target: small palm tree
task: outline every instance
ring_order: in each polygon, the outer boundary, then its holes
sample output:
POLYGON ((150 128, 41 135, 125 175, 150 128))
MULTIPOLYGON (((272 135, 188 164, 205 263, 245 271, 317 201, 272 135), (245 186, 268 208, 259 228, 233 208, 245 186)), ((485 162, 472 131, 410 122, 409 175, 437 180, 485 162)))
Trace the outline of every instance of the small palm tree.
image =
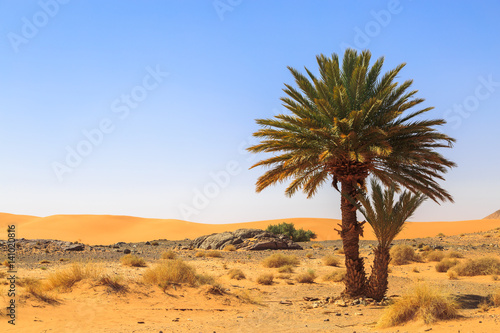
POLYGON ((401 193, 395 203, 395 196, 397 189, 396 184, 391 184, 387 189, 383 190, 382 187, 376 180, 372 179, 371 184, 371 200, 366 193, 360 193, 357 198, 360 204, 356 204, 359 210, 364 216, 367 222, 371 225, 378 240, 378 244, 374 251, 374 262, 372 268, 372 272, 368 280, 366 295, 376 300, 381 300, 385 296, 388 286, 388 266, 390 262, 390 244, 403 228, 405 222, 412 216, 415 211, 428 197, 420 193, 414 195, 408 191, 401 193))
POLYGON ((289 67, 299 90, 285 83, 287 97, 282 98, 284 105, 292 114, 280 114, 271 119, 257 119, 257 123, 263 127, 253 135, 261 138, 261 142, 247 149, 253 153, 266 152, 273 155, 257 163, 252 167, 263 166, 270 168, 257 180, 257 193, 271 185, 292 179, 285 192, 289 197, 302 189, 310 199, 324 183, 332 184, 341 194, 342 225, 339 232, 343 241, 346 269, 345 294, 352 297, 363 296, 366 282, 363 259, 359 255, 359 237, 363 235, 363 224, 357 221, 355 205, 348 200, 347 195, 356 199, 359 188, 363 188, 367 177, 371 174, 387 185, 395 182, 414 192, 420 191, 435 201, 453 200, 451 195, 436 182, 455 164, 442 156, 436 149, 450 147, 455 140, 433 128, 445 123, 443 119, 425 120, 420 117, 431 108, 410 111, 425 100, 414 97, 416 90, 408 91, 413 81, 394 82, 404 63, 380 76, 384 59, 380 58, 370 67, 371 55, 369 51, 358 52, 347 48, 342 63, 336 53, 331 58, 321 55, 317 56, 320 76, 316 76, 306 68, 307 76, 289 67))

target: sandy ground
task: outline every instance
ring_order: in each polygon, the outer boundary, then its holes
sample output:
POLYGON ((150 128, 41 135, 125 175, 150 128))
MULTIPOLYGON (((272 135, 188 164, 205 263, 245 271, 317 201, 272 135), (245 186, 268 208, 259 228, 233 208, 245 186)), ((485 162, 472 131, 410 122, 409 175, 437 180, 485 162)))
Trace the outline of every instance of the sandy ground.
MULTIPOLYGON (((392 301, 405 293, 417 282, 424 281, 449 293, 462 303, 461 318, 429 325, 417 321, 387 329, 378 329, 374 326, 387 306, 354 304, 342 308, 335 303, 343 289, 343 283, 324 282, 321 276, 344 267, 328 267, 320 260, 326 255, 334 253, 341 243, 337 240, 302 243, 304 250, 285 252, 299 256, 300 264, 292 274, 280 275, 275 268, 263 268, 262 259, 277 251, 250 252, 246 251, 222 252, 222 258, 198 258, 193 250, 176 250, 177 256, 200 272, 214 277, 224 293, 215 295, 209 286, 168 288, 165 292, 157 286, 144 283, 141 278, 147 268, 159 264, 162 252, 186 241, 173 242, 164 240, 157 246, 147 246, 143 243, 125 244, 125 248, 135 249, 149 264, 146 268, 123 267, 119 260, 123 253, 111 248, 71 253, 53 252, 46 253, 41 249, 27 253, 19 253, 19 268, 16 275, 20 279, 32 278, 44 280, 50 274, 65 268, 76 262, 95 263, 104 273, 120 277, 127 290, 121 293, 88 280, 80 281, 69 290, 51 292, 58 302, 51 305, 38 299, 21 286, 16 287, 16 326, 8 325, 4 310, 8 302, 7 268, 1 265, 0 303, 2 307, 0 319, 0 332, 351 332, 498 332, 500 317, 500 309, 493 308, 485 312, 478 306, 487 296, 500 288, 500 281, 493 280, 491 276, 461 277, 457 280, 449 280, 445 273, 436 272, 433 261, 391 267, 388 295, 392 301), (296 281, 297 275, 311 269, 318 275, 313 284, 301 284, 296 281), (273 285, 259 285, 256 280, 262 273, 273 273, 275 277, 273 285), (229 279, 228 270, 239 267, 245 274, 246 280, 229 279)), ((500 257, 499 233, 500 220, 482 220, 473 222, 443 222, 454 226, 446 229, 435 223, 420 223, 419 234, 396 242, 416 246, 421 245, 439 246, 462 253, 465 258, 474 258, 486 255, 500 257), (435 237, 438 232, 445 233, 445 237, 435 237)), ((29 230, 31 224, 35 230, 48 221, 56 224, 68 217, 38 218, 3 214, 0 220, 3 226, 7 219, 15 222, 19 229, 29 230)), ((332 228, 332 221, 321 229, 312 228, 319 219, 292 219, 297 226, 311 229, 324 236, 323 231, 332 228)), ((376 242, 363 240, 361 244, 361 254, 366 258, 368 271, 372 258, 370 247, 376 242)), ((153 238, 142 235, 141 241, 157 239, 185 239, 172 232, 168 237, 156 232, 153 238)), ((65 230, 48 238, 64 239, 65 230)), ((93 230, 81 235, 80 239, 93 236, 93 230)), ((93 244, 110 244, 99 239, 93 239, 93 244)), ((109 217, 123 222, 128 217, 109 217)), ((127 241, 123 236, 112 240, 127 241)), ((209 227, 206 233, 217 232, 209 227)), ((141 220, 130 218, 133 224, 141 220)), ((166 224, 164 219, 154 223, 166 224)), ((334 254, 342 261, 342 254, 334 254)), ((99 230, 108 230, 102 224, 99 230)), ((41 235, 32 238, 45 238, 41 235)))

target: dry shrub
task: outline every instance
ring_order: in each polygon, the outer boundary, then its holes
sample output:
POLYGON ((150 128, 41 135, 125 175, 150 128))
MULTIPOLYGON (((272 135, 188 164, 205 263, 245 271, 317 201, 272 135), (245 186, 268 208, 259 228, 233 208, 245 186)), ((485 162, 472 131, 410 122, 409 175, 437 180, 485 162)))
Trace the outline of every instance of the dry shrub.
POLYGON ((442 251, 438 250, 434 250, 426 253, 425 256, 426 260, 430 262, 439 262, 443 259, 445 258, 445 253, 442 251))
POLYGON ((114 276, 104 275, 100 277, 99 277, 97 281, 97 284, 109 287, 112 291, 117 292, 125 292, 127 289, 126 285, 122 284, 121 281, 122 280, 120 276, 114 276))
POLYGON ((266 285, 270 285, 273 283, 274 275, 270 273, 266 273, 259 275, 256 280, 257 283, 259 284, 266 285))
POLYGON ((222 256, 220 252, 215 250, 210 250, 212 251, 207 251, 206 253, 206 257, 217 258, 223 257, 222 256))
POLYGON ((247 290, 241 290, 234 293, 235 297, 245 303, 258 305, 262 305, 261 301, 251 296, 247 290))
POLYGON ((42 260, 38 263, 41 264, 48 264, 51 262, 47 260, 42 260))
POLYGON ((89 279, 98 279, 102 274, 102 268, 96 265, 92 264, 79 264, 75 263, 68 268, 60 270, 50 274, 47 278, 47 284, 46 282, 47 289, 54 289, 58 288, 63 289, 70 289, 76 283, 82 280, 89 279))
POLYGON ((446 272, 451 268, 459 264, 459 261, 456 259, 443 258, 440 262, 436 263, 435 268, 437 272, 446 272))
POLYGON ((458 317, 458 304, 448 296, 431 287, 426 284, 417 284, 412 292, 395 301, 395 303, 385 310, 377 325, 382 328, 400 325, 412 320, 422 320, 427 324, 435 322, 439 320, 444 320, 458 317))
POLYGON ((39 279, 31 279, 27 278, 29 279, 24 279, 24 289, 25 287, 27 293, 33 296, 37 299, 43 302, 50 304, 55 304, 59 303, 59 300, 54 296, 47 292, 42 284, 39 279))
POLYGON ((476 259, 470 259, 463 262, 453 267, 453 269, 457 272, 459 276, 472 276, 483 275, 500 274, 500 259, 493 257, 484 257, 476 259))
POLYGON ((191 286, 195 286, 203 284, 207 282, 205 277, 196 274, 195 269, 181 260, 170 260, 168 261, 162 262, 154 267, 146 270, 143 275, 143 279, 145 283, 154 284, 159 286, 165 291, 169 286, 174 285, 187 284, 191 286))
POLYGON ((443 233, 438 233, 436 237, 445 237, 447 236, 443 233))
POLYGON ((283 273, 280 274, 275 278, 280 279, 289 279, 291 278, 291 274, 283 273))
POLYGON ((122 264, 122 265, 126 266, 137 267, 146 267, 147 265, 144 259, 135 255, 131 254, 126 254, 128 255, 124 255, 120 260, 122 264))
POLYGON ((278 268, 278 272, 281 273, 293 273, 294 271, 294 267, 291 265, 285 265, 283 266, 278 268))
POLYGON ((344 270, 337 270, 325 275, 324 275, 322 279, 325 281, 340 282, 341 282, 345 279, 346 273, 346 271, 344 270))
POLYGON ((238 280, 245 279, 246 277, 244 273, 239 269, 232 269, 230 270, 229 270, 228 274, 230 278, 230 279, 234 279, 238 280))
POLYGON ((311 246, 311 247, 315 249, 322 249, 325 247, 321 244, 316 243, 311 246))
POLYGON ((324 265, 329 266, 338 267, 340 264, 340 259, 332 255, 327 255, 323 257, 322 260, 324 264, 324 265))
POLYGON ((229 244, 225 246, 223 250, 226 251, 236 251, 236 247, 234 245, 230 244, 229 244))
POLYGON ((426 251, 425 252, 433 250, 431 249, 433 248, 428 245, 426 245, 422 247, 422 251, 426 251))
POLYGON ((162 259, 175 259, 176 257, 177 256, 175 252, 171 250, 169 250, 164 252, 163 252, 161 256, 162 259))
POLYGON ((299 263, 299 261, 295 255, 285 255, 278 253, 277 253, 265 258, 262 262, 263 266, 265 267, 274 268, 278 268, 286 265, 297 266, 299 263))
POLYGON ((312 253, 308 253, 304 256, 306 256, 306 258, 310 259, 314 256, 313 255, 312 253))
POLYGON ((392 259, 391 263, 395 265, 402 265, 407 264, 411 262, 421 262, 421 257, 417 254, 416 254, 414 250, 411 246, 407 245, 397 245, 392 247, 390 251, 390 255, 392 259))
POLYGON ((302 283, 313 283, 316 277, 316 275, 314 271, 312 270, 308 270, 307 272, 299 274, 296 278, 297 282, 302 283))
POLYGON ((456 251, 451 251, 447 252, 445 257, 448 258, 463 258, 463 255, 460 253, 456 251))
POLYGON ((489 298, 493 306, 498 307, 500 306, 500 289, 497 289, 493 294, 489 296, 489 298))
POLYGON ((451 280, 456 280, 458 279, 458 275, 455 271, 451 270, 448 270, 447 273, 448 278, 451 280))
POLYGON ((340 248, 334 253, 339 254, 345 254, 345 252, 343 248, 340 248))
POLYGON ((196 251, 195 257, 204 257, 206 256, 205 252, 199 251, 197 253, 196 251))

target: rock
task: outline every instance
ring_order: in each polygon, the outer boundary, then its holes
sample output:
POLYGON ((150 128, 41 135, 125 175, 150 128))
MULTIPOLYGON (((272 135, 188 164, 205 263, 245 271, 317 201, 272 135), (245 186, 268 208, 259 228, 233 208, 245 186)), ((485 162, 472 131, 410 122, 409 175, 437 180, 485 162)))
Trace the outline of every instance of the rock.
POLYGON ((253 250, 282 249, 302 249, 302 247, 285 236, 283 235, 275 235, 259 229, 239 229, 233 232, 226 232, 198 237, 190 243, 191 248, 212 249, 222 249, 227 245, 234 245, 236 249, 253 250))
POLYGON ((359 312, 354 313, 355 316, 363 316, 363 313, 359 312))
POLYGON ((86 247, 82 244, 73 244, 75 245, 70 245, 63 248, 64 251, 83 251, 85 248, 86 247))
POLYGON ((129 249, 124 249, 123 252, 125 254, 130 254, 131 252, 131 250, 129 249))
POLYGON ((144 244, 146 245, 150 245, 152 244, 148 241, 144 244))
POLYGON ((340 307, 347 307, 347 303, 345 301, 341 300, 336 300, 334 304, 340 307))

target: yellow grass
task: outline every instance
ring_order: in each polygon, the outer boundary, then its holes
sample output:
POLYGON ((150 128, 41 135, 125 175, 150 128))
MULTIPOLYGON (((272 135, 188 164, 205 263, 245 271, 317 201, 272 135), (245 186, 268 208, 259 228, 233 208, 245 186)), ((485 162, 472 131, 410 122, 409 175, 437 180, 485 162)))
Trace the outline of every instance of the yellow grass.
POLYGON ((275 268, 281 267, 286 265, 297 266, 299 263, 299 261, 295 255, 285 255, 278 253, 276 253, 264 259, 262 263, 264 267, 275 268))
POLYGON ((324 265, 329 266, 338 267, 340 264, 340 259, 332 255, 327 255, 323 257, 322 260, 324 264, 324 265))
POLYGON ((279 273, 293 273, 294 271, 294 266, 290 265, 286 265, 279 267, 278 270, 279 273))
POLYGON ((447 295, 442 293, 426 284, 417 284, 412 292, 395 301, 395 303, 385 310, 378 323, 378 327, 384 328, 403 324, 412 320, 422 320, 427 324, 433 323, 437 321, 455 318, 458 316, 458 304, 447 295))
POLYGON ((322 278, 324 281, 341 282, 345 279, 346 273, 346 271, 344 270, 337 270, 323 276, 322 278))
POLYGON ((313 283, 316 277, 316 275, 313 270, 308 270, 307 272, 299 274, 296 278, 297 282, 302 283, 313 283))
POLYGON ((50 274, 47 278, 47 282, 46 283, 47 289, 70 289, 76 283, 82 280, 87 279, 96 279, 102 275, 102 268, 94 264, 77 264, 75 263, 68 268, 60 270, 50 274))
POLYGON ((270 285, 272 284, 274 279, 274 275, 270 273, 265 273, 260 275, 259 275, 256 280, 257 283, 259 284, 266 285, 270 285))
POLYGON ((169 250, 164 252, 163 252, 161 256, 162 259, 175 259, 176 257, 177 256, 175 252, 171 250, 169 250))
POLYGON ((230 244, 229 244, 225 246, 223 250, 226 251, 236 251, 236 247, 234 245, 230 244))
POLYGON ((436 263, 435 268, 437 272, 446 272, 451 268, 459 264, 459 261, 456 259, 443 258, 440 262, 436 263))
POLYGON ((208 251, 204 254, 206 254, 206 257, 217 258, 223 257, 222 256, 220 252, 221 251, 212 250, 210 251, 208 251))
POLYGON ((421 261, 421 257, 417 254, 416 254, 414 250, 411 246, 407 245, 397 245, 392 247, 390 251, 390 255, 392 259, 391 263, 394 265, 402 265, 407 264, 411 262, 419 262, 421 261))
POLYGON ((191 286, 196 286, 206 281, 200 281, 200 276, 197 275, 195 269, 191 266, 178 259, 174 260, 164 261, 152 268, 148 268, 143 275, 143 279, 145 283, 158 285, 165 291, 170 285, 187 284, 191 286))
POLYGON ((457 265, 452 268, 460 276, 470 276, 485 275, 500 274, 500 259, 496 257, 483 257, 476 259, 470 259, 463 262, 457 265))
POLYGON ((232 269, 230 270, 229 270, 228 274, 230 278, 230 279, 234 279, 238 280, 245 279, 246 277, 244 273, 239 269, 232 269))

